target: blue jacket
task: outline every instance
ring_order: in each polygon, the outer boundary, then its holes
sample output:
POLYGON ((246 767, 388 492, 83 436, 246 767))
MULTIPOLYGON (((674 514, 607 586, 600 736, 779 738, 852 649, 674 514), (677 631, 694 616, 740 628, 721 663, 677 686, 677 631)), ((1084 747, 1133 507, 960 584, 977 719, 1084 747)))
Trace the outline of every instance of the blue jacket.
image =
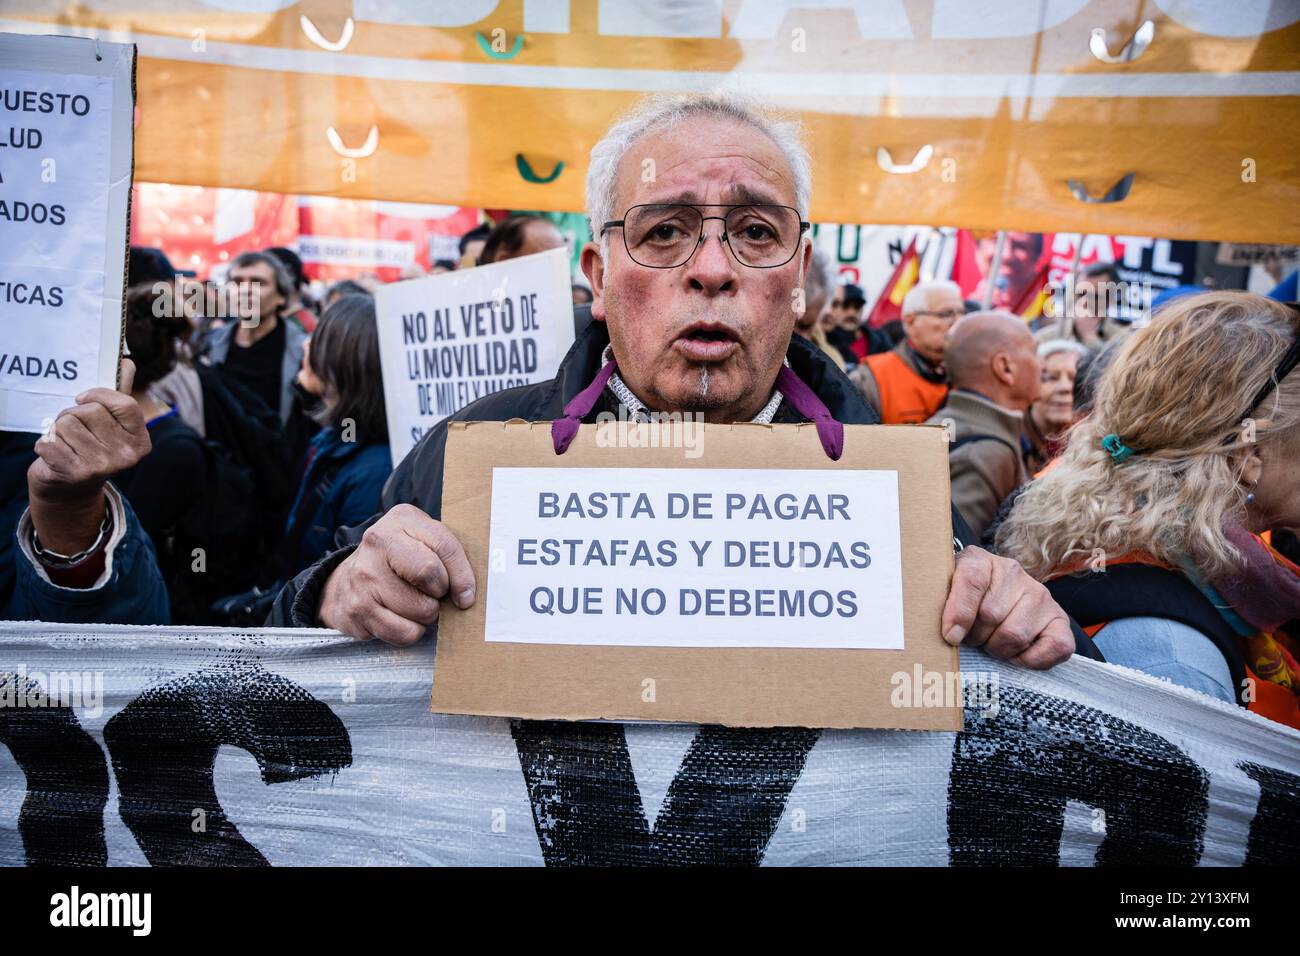
POLYGON ((323 489, 321 502, 312 512, 296 554, 289 556, 292 567, 286 568, 286 577, 293 577, 301 570, 312 565, 331 549, 335 532, 340 528, 361 523, 379 510, 382 490, 392 469, 391 454, 388 444, 364 444, 344 441, 336 427, 324 427, 314 436, 308 447, 303 477, 286 524, 286 538, 295 534, 295 520, 306 498, 325 477, 332 463, 338 466, 323 489))
POLYGON ((11 432, 0 437, 0 473, 6 477, 0 487, 0 614, 4 619, 72 623, 170 624, 168 593, 159 570, 153 547, 126 499, 114 489, 109 494, 121 506, 125 529, 112 552, 111 574, 105 583, 94 589, 75 589, 56 586, 43 578, 18 544, 18 526, 27 506, 26 470, 35 457, 32 449, 38 436, 11 432))
POLYGON ((1277 285, 1273 290, 1268 293, 1269 297, 1279 301, 1288 302, 1293 302, 1300 298, 1300 269, 1292 272, 1277 285))

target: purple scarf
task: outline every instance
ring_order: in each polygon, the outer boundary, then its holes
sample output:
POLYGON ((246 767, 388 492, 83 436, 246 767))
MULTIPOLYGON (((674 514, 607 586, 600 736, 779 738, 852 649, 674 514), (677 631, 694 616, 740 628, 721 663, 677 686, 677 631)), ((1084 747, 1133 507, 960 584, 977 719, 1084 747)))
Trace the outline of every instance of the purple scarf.
MULTIPOLYGON (((834 419, 826 406, 808 386, 787 366, 783 365, 778 374, 775 385, 798 412, 816 425, 819 438, 827 455, 833 460, 838 460, 842 455, 844 439, 843 425, 834 419)), ((591 384, 576 395, 564 408, 564 416, 552 421, 553 448, 558 456, 564 453, 578 432, 582 418, 589 414, 612 375, 617 371, 617 361, 610 361, 600 370, 591 384)))
POLYGON ((1237 524, 1225 527, 1225 536, 1246 558, 1245 568, 1233 575, 1219 576, 1208 582, 1243 621, 1256 631, 1271 632, 1291 621, 1300 619, 1300 576, 1258 538, 1237 524))

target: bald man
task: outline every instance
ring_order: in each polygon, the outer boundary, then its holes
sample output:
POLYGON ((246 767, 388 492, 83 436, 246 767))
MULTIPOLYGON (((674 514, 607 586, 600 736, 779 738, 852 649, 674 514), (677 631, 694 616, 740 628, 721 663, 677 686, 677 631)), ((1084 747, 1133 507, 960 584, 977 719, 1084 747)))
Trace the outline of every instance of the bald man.
POLYGON ((943 361, 953 388, 944 404, 926 423, 944 425, 948 430, 953 503, 976 535, 982 535, 994 518, 1002 501, 1026 479, 1021 450, 1023 416, 1038 396, 1041 385, 1041 368, 1033 335, 1020 317, 1005 312, 980 312, 960 318, 946 336, 943 361))

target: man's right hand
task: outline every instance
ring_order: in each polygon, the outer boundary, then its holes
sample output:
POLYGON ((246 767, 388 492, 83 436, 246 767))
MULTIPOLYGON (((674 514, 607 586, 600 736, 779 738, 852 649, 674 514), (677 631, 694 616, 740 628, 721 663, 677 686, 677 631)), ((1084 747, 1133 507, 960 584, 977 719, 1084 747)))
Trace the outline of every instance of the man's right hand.
POLYGON ((327 580, 318 614, 319 624, 362 639, 376 638, 400 646, 414 644, 438 617, 441 602, 449 596, 457 608, 467 608, 475 601, 475 577, 461 544, 445 526, 411 504, 397 504, 365 532, 357 549, 335 569, 327 580))
POLYGON ((88 547, 95 539, 105 512, 104 484, 115 475, 136 465, 151 451, 151 441, 142 410, 132 396, 135 367, 129 358, 120 360, 120 390, 103 387, 93 388, 77 396, 75 405, 61 411, 47 433, 34 444, 37 457, 27 471, 29 514, 42 547, 69 555, 88 547))

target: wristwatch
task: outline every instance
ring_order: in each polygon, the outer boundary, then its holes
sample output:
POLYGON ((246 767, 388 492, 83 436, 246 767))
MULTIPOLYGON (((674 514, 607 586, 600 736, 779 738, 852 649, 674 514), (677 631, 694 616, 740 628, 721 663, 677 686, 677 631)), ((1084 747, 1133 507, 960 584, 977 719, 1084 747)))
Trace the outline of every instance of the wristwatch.
POLYGON ((111 511, 106 502, 105 513, 97 536, 88 548, 72 555, 66 555, 43 548, 40 543, 34 527, 32 531, 32 545, 35 556, 44 565, 52 568, 69 569, 78 566, 99 551, 110 536, 113 526, 111 511))

